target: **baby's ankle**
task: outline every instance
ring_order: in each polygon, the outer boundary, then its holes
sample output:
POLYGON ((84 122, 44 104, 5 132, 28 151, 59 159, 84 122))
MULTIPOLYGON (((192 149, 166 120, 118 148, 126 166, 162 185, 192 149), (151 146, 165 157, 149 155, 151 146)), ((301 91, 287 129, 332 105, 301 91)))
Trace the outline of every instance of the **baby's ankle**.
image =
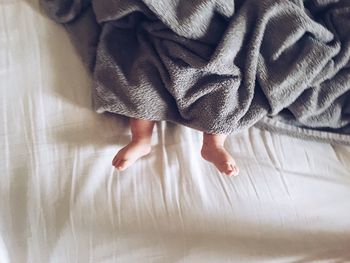
POLYGON ((224 147, 224 143, 223 142, 211 141, 203 141, 202 148, 222 148, 224 147))
POLYGON ((203 147, 213 147, 220 148, 224 146, 225 138, 226 140, 227 135, 223 134, 213 134, 203 133, 203 147))
POLYGON ((149 138, 132 138, 131 142, 136 144, 151 145, 151 139, 149 138))

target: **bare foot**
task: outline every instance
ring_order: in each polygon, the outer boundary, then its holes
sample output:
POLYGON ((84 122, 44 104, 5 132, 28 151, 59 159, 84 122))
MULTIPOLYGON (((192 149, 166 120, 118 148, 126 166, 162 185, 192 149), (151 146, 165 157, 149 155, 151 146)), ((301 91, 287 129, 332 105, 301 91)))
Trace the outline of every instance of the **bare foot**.
POLYGON ((123 171, 131 165, 137 160, 142 157, 150 153, 151 149, 151 147, 150 142, 148 142, 133 140, 127 145, 118 152, 114 158, 112 162, 112 165, 116 167, 119 171, 123 171))
POLYGON ((220 145, 204 144, 203 145, 201 152, 202 157, 206 160, 214 164, 221 173, 224 173, 229 176, 234 176, 238 175, 239 171, 239 170, 234 160, 230 154, 226 151, 224 147, 220 145))

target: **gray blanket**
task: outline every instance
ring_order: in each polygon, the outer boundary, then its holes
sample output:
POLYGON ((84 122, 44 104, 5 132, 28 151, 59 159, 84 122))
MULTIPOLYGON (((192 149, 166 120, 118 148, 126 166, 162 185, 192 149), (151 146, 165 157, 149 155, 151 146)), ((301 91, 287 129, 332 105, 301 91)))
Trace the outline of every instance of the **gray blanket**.
POLYGON ((65 25, 77 49, 93 74, 94 84, 94 104, 97 112, 110 112, 143 119, 173 121, 208 133, 234 133, 253 125, 291 135, 346 143, 350 142, 350 0, 280 0, 69 0, 41 0, 42 7, 54 20, 65 25))

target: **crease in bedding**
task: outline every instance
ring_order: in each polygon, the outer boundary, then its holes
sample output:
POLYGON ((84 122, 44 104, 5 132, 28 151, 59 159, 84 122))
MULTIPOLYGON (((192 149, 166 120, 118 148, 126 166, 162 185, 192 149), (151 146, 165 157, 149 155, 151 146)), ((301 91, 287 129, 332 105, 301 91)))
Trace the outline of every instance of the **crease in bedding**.
POLYGON ((333 1, 263 0, 219 1, 206 0, 192 1, 166 0, 160 1, 142 0, 101 0, 97 1, 91 0, 41 0, 41 6, 52 19, 64 25, 83 60, 90 70, 94 80, 93 101, 97 113, 110 112, 137 118, 153 120, 165 120, 182 124, 208 133, 235 133, 254 125, 266 129, 298 137, 350 144, 350 2, 345 0, 333 1))

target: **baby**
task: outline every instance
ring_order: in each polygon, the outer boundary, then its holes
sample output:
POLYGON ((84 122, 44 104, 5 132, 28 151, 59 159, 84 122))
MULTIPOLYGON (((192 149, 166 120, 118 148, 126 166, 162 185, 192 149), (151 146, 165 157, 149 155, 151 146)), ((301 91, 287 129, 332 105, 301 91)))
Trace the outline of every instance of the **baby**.
MULTIPOLYGON (((119 151, 113 159, 112 163, 119 171, 123 171, 134 163, 138 159, 150 153, 151 149, 151 138, 153 129, 155 122, 153 121, 130 118, 131 131, 132 135, 131 142, 119 151)), ((201 154, 204 159, 214 164, 219 171, 229 176, 238 176, 239 170, 234 160, 224 147, 224 143, 227 135, 223 134, 215 134, 203 133, 203 143, 201 151, 201 154)))
POLYGON ((167 120, 203 131, 203 145, 200 153, 204 159, 214 164, 220 172, 230 176, 238 174, 238 169, 233 158, 224 148, 225 139, 230 132, 237 131, 255 121, 266 111, 261 107, 249 107, 256 94, 248 88, 255 83, 239 69, 248 67, 244 53, 236 54, 245 42, 240 34, 246 31, 228 29, 235 8, 233 2, 231 4, 208 1, 199 1, 196 5, 190 1, 175 1, 169 0, 157 1, 83 0, 40 0, 41 5, 51 18, 60 23, 64 24, 84 61, 93 75, 94 83, 94 105, 97 112, 110 112, 128 116, 137 116, 142 119, 130 118, 132 141, 119 151, 113 159, 113 165, 120 171, 124 170, 140 158, 150 153, 152 132, 155 122, 150 120, 167 120), (226 30, 233 33, 226 36, 226 30), (262 109, 257 112, 256 108, 262 109))

